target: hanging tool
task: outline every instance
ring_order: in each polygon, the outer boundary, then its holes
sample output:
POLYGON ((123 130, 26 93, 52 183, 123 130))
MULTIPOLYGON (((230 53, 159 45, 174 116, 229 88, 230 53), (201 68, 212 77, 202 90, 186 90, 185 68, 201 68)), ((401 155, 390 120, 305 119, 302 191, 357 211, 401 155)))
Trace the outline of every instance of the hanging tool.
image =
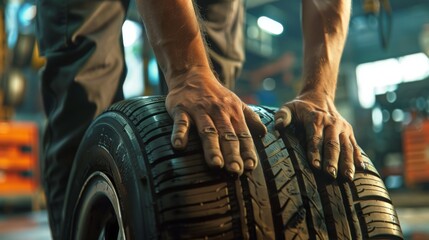
POLYGON ((372 16, 376 17, 378 26, 380 40, 382 48, 386 50, 388 47, 390 41, 392 28, 392 10, 391 5, 389 0, 363 0, 363 10, 367 16, 372 16))

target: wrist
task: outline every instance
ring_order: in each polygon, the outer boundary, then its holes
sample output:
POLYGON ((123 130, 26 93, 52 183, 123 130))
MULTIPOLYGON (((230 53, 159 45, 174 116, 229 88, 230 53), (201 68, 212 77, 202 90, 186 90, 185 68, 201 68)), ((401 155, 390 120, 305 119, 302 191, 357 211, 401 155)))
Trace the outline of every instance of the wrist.
POLYGON ((334 101, 335 97, 335 85, 331 87, 321 86, 306 84, 302 89, 299 94, 299 96, 311 95, 323 97, 324 99, 328 99, 329 100, 334 101))
POLYGON ((328 96, 328 95, 321 91, 307 91, 305 92, 301 92, 296 98, 296 100, 307 102, 309 102, 323 109, 335 109, 334 100, 334 99, 328 96))
POLYGON ((193 66, 189 66, 185 69, 167 72, 166 77, 166 81, 169 91, 187 86, 192 86, 195 88, 197 88, 204 84, 209 84, 213 82, 219 83, 217 79, 216 79, 212 70, 210 67, 202 65, 197 65, 193 66))

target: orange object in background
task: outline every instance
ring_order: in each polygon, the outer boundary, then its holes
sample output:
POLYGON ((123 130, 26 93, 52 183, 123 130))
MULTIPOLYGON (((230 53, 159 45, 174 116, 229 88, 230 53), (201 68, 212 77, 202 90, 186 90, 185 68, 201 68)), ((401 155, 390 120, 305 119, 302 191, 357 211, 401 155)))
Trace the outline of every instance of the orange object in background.
POLYGON ((27 122, 0 122, 0 200, 14 200, 20 198, 33 198, 39 187, 38 154, 38 128, 35 123, 27 122))
POLYGON ((412 187, 418 184, 429 183, 429 120, 426 119, 409 125, 405 129, 403 133, 403 145, 405 164, 405 182, 408 187, 412 187))

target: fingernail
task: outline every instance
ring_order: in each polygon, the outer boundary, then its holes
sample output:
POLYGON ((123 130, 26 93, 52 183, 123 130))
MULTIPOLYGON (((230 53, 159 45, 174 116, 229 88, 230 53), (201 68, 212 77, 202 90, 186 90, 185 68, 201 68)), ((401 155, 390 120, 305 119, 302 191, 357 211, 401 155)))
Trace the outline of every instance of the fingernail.
POLYGON ((316 169, 320 169, 321 165, 321 164, 320 160, 316 159, 313 161, 313 165, 316 169))
POLYGON ((174 142, 174 146, 177 148, 180 148, 182 145, 182 141, 180 139, 176 139, 174 142))
POLYGON ((235 172, 239 172, 240 170, 240 166, 237 162, 234 162, 230 163, 230 169, 235 172))
POLYGON ((284 120, 284 119, 280 117, 281 118, 278 118, 275 122, 275 124, 276 126, 282 124, 284 120))
POLYGON ((254 160, 250 159, 249 159, 245 161, 245 165, 246 169, 254 169, 255 165, 255 164, 254 160))
POLYGON ((350 179, 348 180, 353 181, 354 177, 353 171, 351 169, 347 169, 349 170, 346 170, 345 175, 350 179))
POLYGON ((364 162, 360 162, 362 163, 360 164, 363 170, 366 170, 366 166, 364 162))
POLYGON ((222 166, 222 160, 219 156, 215 156, 214 158, 213 156, 212 163, 213 165, 218 167, 222 166))
POLYGON ((336 178, 336 169, 332 166, 328 166, 327 169, 328 173, 334 178, 336 178))

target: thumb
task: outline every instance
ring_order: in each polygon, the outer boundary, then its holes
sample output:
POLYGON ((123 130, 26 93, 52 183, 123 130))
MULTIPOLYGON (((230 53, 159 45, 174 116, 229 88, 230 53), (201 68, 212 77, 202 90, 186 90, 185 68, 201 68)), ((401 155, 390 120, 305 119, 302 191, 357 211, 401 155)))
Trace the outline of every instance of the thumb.
POLYGON ((278 128, 283 128, 287 126, 291 123, 292 119, 292 115, 291 110, 288 106, 284 105, 275 113, 275 126, 278 130, 278 128))

